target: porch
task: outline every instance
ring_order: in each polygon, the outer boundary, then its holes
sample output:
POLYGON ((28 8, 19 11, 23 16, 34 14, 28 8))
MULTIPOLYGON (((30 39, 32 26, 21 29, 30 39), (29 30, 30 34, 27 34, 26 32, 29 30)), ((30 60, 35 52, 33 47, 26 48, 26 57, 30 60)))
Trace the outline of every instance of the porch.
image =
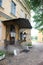
MULTIPOLYGON (((3 25, 4 23, 5 29, 5 33, 6 33, 4 37, 4 45, 7 50, 8 45, 10 47, 10 51, 12 47, 13 50, 15 45, 16 46, 17 44, 17 47, 19 43, 26 41, 26 32, 23 32, 27 29, 31 29, 32 27, 28 19, 20 18, 11 20, 2 21, 3 25)), ((3 31, 4 31, 4 30, 3 29, 3 31)))

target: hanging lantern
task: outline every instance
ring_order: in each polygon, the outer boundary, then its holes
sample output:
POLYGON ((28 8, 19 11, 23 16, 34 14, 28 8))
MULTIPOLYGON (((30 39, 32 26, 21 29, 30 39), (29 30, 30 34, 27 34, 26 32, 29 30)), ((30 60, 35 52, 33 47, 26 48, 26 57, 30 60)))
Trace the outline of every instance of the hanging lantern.
POLYGON ((12 31, 10 34, 11 34, 11 37, 15 37, 15 32, 12 31))

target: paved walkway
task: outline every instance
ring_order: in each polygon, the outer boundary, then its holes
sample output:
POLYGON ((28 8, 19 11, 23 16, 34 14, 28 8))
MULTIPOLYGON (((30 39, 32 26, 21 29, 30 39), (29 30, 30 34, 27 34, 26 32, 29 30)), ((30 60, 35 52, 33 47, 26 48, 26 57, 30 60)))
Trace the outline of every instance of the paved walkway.
POLYGON ((30 50, 28 53, 24 53, 24 52, 20 54, 18 56, 14 56, 10 57, 12 56, 6 57, 6 59, 5 59, 1 61, 0 60, 0 65, 43 65, 43 45, 41 44, 38 45, 33 45, 33 48, 31 49, 30 50))

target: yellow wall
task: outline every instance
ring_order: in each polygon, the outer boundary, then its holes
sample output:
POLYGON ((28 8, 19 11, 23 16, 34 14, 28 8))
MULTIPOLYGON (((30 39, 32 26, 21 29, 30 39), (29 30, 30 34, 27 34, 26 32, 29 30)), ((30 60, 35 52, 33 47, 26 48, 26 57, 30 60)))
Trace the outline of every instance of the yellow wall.
POLYGON ((6 26, 2 24, 1 27, 2 25, 2 33, 0 43, 1 46, 4 45, 4 41, 6 36, 6 26))
POLYGON ((11 0, 3 0, 2 8, 0 8, 0 11, 11 17, 13 18, 11 19, 16 18, 22 17, 20 15, 21 8, 26 15, 27 13, 27 18, 30 19, 30 13, 27 12, 27 11, 22 5, 19 1, 15 0, 13 0, 16 4, 16 15, 15 16, 11 14, 11 0))
POLYGON ((39 32, 38 35, 38 42, 43 42, 42 38, 43 38, 42 32, 39 32))
MULTIPOLYGON (((4 2, 2 3, 2 7, 0 7, 0 11, 2 13, 2 15, 0 14, 0 19, 1 21, 8 20, 9 18, 6 18, 8 16, 11 17, 12 20, 13 18, 18 18, 21 17, 20 14, 21 13, 21 8, 23 10, 24 14, 27 14, 27 17, 30 20, 30 17, 31 15, 30 15, 30 11, 28 12, 25 7, 20 3, 19 0, 13 0, 16 3, 16 15, 15 16, 11 14, 11 0, 2 0, 4 2), (6 17, 5 16, 3 16, 3 13, 4 13, 4 15, 6 15, 6 17)), ((4 40, 6 36, 6 26, 4 24, 2 24, 2 40, 4 40)), ((16 29, 16 40, 18 40, 19 39, 19 29, 18 26, 14 24, 15 25, 15 29, 16 29)), ((31 39, 29 39, 31 36, 30 32, 31 32, 30 30, 25 30, 26 32, 28 32, 28 35, 27 35, 27 40, 29 42, 31 41, 31 39)), ((9 38, 9 35, 8 35, 8 38, 9 38)), ((2 44, 0 44, 1 46, 2 44)), ((1 42, 0 42, 1 43, 1 42)), ((2 42, 3 43, 3 42, 2 42)))

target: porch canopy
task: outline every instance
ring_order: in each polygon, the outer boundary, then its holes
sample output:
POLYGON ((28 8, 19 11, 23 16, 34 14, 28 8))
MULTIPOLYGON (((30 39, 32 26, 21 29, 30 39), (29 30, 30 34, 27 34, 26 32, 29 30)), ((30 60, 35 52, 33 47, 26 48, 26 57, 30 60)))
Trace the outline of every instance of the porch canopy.
POLYGON ((19 18, 15 19, 3 21, 4 22, 6 23, 7 21, 8 24, 12 22, 12 23, 16 23, 19 27, 21 29, 22 28, 26 28, 31 29, 32 27, 28 19, 22 18, 19 18))

